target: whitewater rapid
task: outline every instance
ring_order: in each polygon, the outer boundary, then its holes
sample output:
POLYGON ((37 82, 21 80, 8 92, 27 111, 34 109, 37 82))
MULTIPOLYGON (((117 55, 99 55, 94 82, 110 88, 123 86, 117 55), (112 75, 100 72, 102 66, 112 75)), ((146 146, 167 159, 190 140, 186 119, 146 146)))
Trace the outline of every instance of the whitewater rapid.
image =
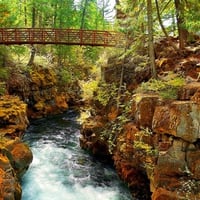
POLYGON ((32 150, 33 154, 33 161, 29 169, 22 179, 22 187, 23 191, 22 196, 22 200, 133 200, 127 188, 119 179, 113 168, 110 166, 102 163, 97 160, 81 149, 79 145, 80 127, 76 119, 77 117, 77 113, 73 111, 68 111, 67 113, 33 121, 25 134, 24 141, 28 143, 32 150))

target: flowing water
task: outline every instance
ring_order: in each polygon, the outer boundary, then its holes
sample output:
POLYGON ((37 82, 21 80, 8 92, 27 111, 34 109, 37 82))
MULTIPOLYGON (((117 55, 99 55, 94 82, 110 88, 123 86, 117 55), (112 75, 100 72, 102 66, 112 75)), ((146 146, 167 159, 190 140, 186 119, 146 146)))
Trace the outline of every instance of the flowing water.
POLYGON ((80 127, 76 120, 77 113, 73 111, 68 111, 67 113, 33 121, 25 134, 24 141, 28 143, 32 150, 34 158, 32 163, 29 169, 22 179, 22 190, 23 188, 22 200, 133 200, 128 190, 125 186, 119 179, 113 169, 109 166, 99 162, 82 150, 79 146, 80 127))

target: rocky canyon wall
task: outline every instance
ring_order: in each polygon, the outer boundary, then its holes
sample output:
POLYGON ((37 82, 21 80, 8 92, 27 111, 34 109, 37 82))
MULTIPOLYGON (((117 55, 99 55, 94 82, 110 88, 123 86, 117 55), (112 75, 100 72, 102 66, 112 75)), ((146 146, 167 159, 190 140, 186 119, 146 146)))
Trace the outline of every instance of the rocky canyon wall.
POLYGON ((15 71, 11 72, 11 74, 7 84, 8 90, 9 95, 16 95, 28 105, 27 110, 28 118, 37 118, 44 117, 50 114, 55 114, 60 113, 68 109, 69 104, 73 104, 80 99, 80 89, 78 83, 75 81, 71 83, 66 84, 61 81, 59 76, 57 70, 52 67, 48 67, 37 65, 26 71, 15 71))
MULTIPOLYGON (((177 98, 173 99, 165 99, 155 92, 141 93, 134 92, 131 96, 124 95, 121 101, 124 106, 120 106, 111 98, 107 105, 103 106, 100 102, 94 100, 92 103, 91 115, 83 125, 80 141, 82 147, 90 151, 97 156, 112 157, 114 164, 119 175, 128 185, 134 195, 140 199, 165 200, 174 200, 189 199, 191 200, 200 199, 200 167, 199 169, 200 158, 200 83, 193 80, 185 84, 178 92, 177 98), (125 104, 129 104, 128 108, 125 104)), ((144 70, 144 77, 141 70, 137 78, 130 78, 128 80, 133 80, 127 88, 137 88, 137 85, 149 78, 144 70)), ((104 76, 106 81, 109 83, 113 80, 112 76, 116 76, 120 77, 120 73, 110 76, 108 72, 104 76)), ((198 65, 193 70, 193 74, 197 75, 198 69, 198 65)), ((125 71, 124 77, 130 76, 130 73, 125 71)))
POLYGON ((20 179, 27 170, 33 158, 31 150, 22 140, 23 135, 29 124, 29 119, 44 117, 51 114, 56 114, 64 111, 68 109, 68 105, 69 103, 73 104, 76 100, 79 100, 80 90, 77 82, 63 86, 59 81, 59 79, 55 69, 38 66, 33 66, 35 67, 25 71, 13 70, 7 83, 7 90, 8 95, 0 96, 0 199, 5 200, 20 200, 22 192, 20 184, 20 179))
POLYGON ((25 173, 29 166, 32 161, 32 153, 28 146, 22 142, 22 136, 25 130, 29 124, 27 117, 26 108, 27 110, 27 105, 19 99, 19 97, 7 95, 0 97, 0 199, 5 200, 21 200, 21 187, 19 182, 21 176, 25 173))

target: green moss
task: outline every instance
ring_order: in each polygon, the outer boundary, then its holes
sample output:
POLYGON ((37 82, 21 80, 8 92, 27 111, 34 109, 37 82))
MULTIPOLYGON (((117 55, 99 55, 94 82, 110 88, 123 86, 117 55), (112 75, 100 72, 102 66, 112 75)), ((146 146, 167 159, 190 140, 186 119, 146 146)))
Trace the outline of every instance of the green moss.
POLYGON ((138 87, 137 92, 151 92, 159 94, 162 98, 167 99, 176 99, 177 97, 178 90, 185 84, 185 79, 181 77, 174 77, 174 78, 167 80, 161 80, 151 79, 147 82, 141 84, 139 88, 138 87))
POLYGON ((61 85, 63 85, 67 84, 72 81, 72 75, 71 74, 67 69, 63 68, 60 70, 59 77, 60 75, 60 81, 61 85))

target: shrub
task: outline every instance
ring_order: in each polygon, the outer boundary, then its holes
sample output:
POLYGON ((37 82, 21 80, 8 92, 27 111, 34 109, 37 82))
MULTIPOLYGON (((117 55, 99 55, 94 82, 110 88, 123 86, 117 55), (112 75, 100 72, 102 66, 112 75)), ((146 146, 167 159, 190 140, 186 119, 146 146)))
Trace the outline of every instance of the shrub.
POLYGON ((167 80, 163 80, 151 79, 147 82, 141 84, 139 88, 135 91, 140 92, 151 92, 158 93, 162 98, 167 99, 176 99, 177 97, 178 90, 185 84, 185 79, 181 77, 175 77, 175 78, 167 80))
POLYGON ((96 94, 95 99, 99 101, 103 106, 106 106, 109 102, 112 99, 116 99, 117 97, 118 88, 117 88, 115 84, 111 84, 101 83, 98 87, 96 91, 96 94))

